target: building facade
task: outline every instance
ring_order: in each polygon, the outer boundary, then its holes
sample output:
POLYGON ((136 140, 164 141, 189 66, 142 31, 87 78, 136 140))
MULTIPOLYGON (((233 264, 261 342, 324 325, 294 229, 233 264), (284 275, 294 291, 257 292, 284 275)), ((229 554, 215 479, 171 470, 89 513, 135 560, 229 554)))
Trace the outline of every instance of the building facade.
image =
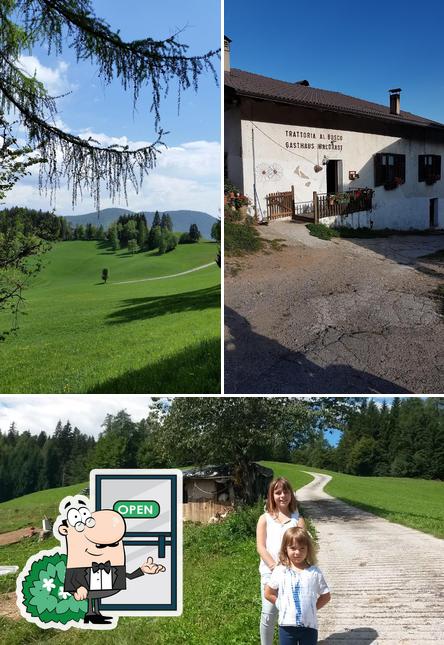
POLYGON ((344 201, 366 189, 373 191, 369 209, 323 218, 323 223, 330 224, 406 230, 413 229, 444 228, 444 182, 441 176, 441 158, 444 153, 444 125, 400 110, 400 89, 391 90, 389 106, 383 106, 334 92, 313 88, 304 80, 292 84, 231 68, 229 60, 230 40, 225 41, 225 172, 228 179, 252 200, 259 220, 267 217, 267 195, 293 190, 299 214, 313 202, 313 195, 335 195, 344 201))

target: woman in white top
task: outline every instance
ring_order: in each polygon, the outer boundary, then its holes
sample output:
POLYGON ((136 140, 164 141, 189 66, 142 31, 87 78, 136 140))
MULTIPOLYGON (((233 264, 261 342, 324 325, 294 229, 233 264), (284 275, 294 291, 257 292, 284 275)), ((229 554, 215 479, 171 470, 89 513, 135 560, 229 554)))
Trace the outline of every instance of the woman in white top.
POLYGON ((264 589, 271 576, 273 570, 279 561, 279 553, 284 533, 289 528, 296 526, 305 527, 304 519, 299 515, 297 508, 297 501, 291 485, 287 479, 280 477, 273 480, 269 485, 265 512, 258 520, 256 535, 257 539, 257 550, 261 559, 259 568, 261 580, 262 609, 260 623, 260 631, 261 645, 272 645, 275 626, 278 614, 276 606, 267 600, 264 595, 264 589))

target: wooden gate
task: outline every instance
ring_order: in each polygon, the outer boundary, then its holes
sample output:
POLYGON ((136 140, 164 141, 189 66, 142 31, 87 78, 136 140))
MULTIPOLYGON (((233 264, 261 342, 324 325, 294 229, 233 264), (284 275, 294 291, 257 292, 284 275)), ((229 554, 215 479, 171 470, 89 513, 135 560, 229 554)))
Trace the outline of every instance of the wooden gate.
POLYGON ((291 190, 292 191, 271 193, 266 196, 267 212, 267 220, 272 220, 289 217, 293 218, 295 213, 294 192, 294 188, 292 185, 291 190))

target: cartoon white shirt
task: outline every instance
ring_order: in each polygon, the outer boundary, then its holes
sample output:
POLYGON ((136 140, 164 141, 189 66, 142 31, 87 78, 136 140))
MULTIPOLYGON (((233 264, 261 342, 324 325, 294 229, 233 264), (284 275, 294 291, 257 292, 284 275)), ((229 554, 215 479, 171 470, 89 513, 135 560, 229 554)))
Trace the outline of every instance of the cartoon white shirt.
POLYGON ((90 590, 110 590, 113 588, 112 575, 113 577, 112 570, 108 562, 106 565, 101 565, 97 566, 97 563, 93 563, 93 567, 90 568, 90 584, 89 586, 90 590))

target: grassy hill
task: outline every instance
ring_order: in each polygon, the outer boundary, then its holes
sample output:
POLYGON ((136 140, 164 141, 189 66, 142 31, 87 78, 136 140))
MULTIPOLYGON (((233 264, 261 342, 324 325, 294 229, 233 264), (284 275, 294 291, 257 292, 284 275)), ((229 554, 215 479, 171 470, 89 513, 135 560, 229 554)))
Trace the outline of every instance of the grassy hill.
MULTIPOLYGON (((151 642, 167 645, 174 643, 224 645, 228 643, 247 645, 257 645, 260 609, 258 559, 255 547, 254 530, 258 515, 263 511, 259 505, 242 513, 231 515, 225 524, 204 526, 184 524, 184 612, 181 618, 121 618, 116 629, 106 634, 106 642, 112 645, 145 643, 148 633, 151 642)), ((401 495, 400 505, 407 516, 410 510, 426 521, 434 508, 444 528, 444 509, 435 506, 442 495, 444 483, 384 478, 388 494, 383 496, 377 486, 372 500, 375 508, 384 503, 387 508, 395 504, 399 491, 408 491, 406 496, 401 495)), ((104 634, 74 629, 64 633, 53 630, 41 630, 21 619, 17 621, 0 616, 0 632, 7 640, 0 641, 13 645, 35 642, 50 642, 59 645, 79 642, 97 645, 103 642, 104 634)), ((33 505, 56 509, 60 500, 66 495, 78 491, 84 484, 45 491, 0 504, 0 526, 4 518, 4 512, 14 509, 20 526, 25 524, 19 519, 22 514, 29 514, 33 505)), ((55 539, 48 540, 43 546, 34 539, 27 539, 18 544, 0 547, 0 563, 23 566, 28 557, 42 548, 51 548, 59 543, 55 539)), ((331 473, 345 495, 364 499, 375 484, 375 478, 360 478, 331 473)), ((274 474, 288 477, 296 489, 312 479, 303 470, 314 470, 306 466, 274 462, 262 462, 274 470, 274 474)), ((0 592, 11 591, 15 588, 15 575, 0 577, 0 592)))
POLYGON ((80 483, 61 488, 49 489, 29 494, 15 499, 0 503, 0 533, 11 531, 29 526, 33 526, 40 529, 42 524, 42 519, 45 515, 50 518, 54 519, 57 514, 60 501, 66 496, 79 494, 90 483, 80 483))
POLYGON ((360 477, 299 465, 270 462, 260 462, 273 469, 276 475, 287 477, 297 489, 300 485, 301 470, 328 474, 332 476, 332 481, 324 488, 327 493, 349 504, 361 508, 386 519, 443 538, 444 534, 444 506, 442 502, 444 495, 444 482, 416 479, 385 477, 360 477))
MULTIPOLYGON (((65 393, 74 392, 206 393, 220 391, 220 272, 216 265, 181 276, 150 281, 141 280, 176 274, 213 262, 216 254, 216 244, 208 242, 179 246, 171 253, 161 256, 152 251, 131 255, 125 250, 113 253, 106 242, 58 242, 45 257, 45 266, 26 293, 26 315, 19 318, 19 333, 2 344, 1 392, 65 393), (109 268, 109 280, 105 286, 101 281, 101 270, 109 268), (120 284, 132 280, 140 282, 120 284)), ((0 327, 10 322, 3 316, 0 327)))

